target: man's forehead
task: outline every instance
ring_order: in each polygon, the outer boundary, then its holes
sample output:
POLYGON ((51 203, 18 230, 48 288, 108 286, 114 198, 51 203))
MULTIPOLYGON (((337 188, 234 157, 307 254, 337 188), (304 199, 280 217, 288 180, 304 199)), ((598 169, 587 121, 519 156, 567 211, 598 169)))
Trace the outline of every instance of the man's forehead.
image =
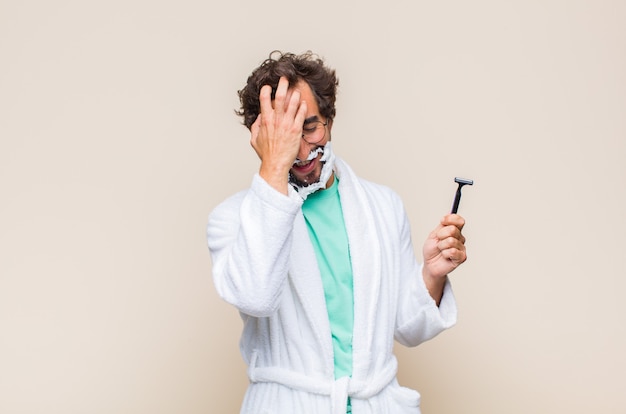
POLYGON ((305 81, 301 80, 299 80, 294 84, 290 84, 288 88, 288 94, 292 94, 294 90, 298 90, 301 93, 308 91, 310 91, 310 86, 305 81))

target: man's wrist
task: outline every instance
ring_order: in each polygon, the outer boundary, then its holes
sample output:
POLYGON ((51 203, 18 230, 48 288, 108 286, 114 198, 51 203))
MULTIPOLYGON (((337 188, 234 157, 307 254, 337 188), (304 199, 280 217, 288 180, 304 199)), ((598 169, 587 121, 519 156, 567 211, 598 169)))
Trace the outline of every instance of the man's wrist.
POLYGON ((271 186, 275 189, 283 194, 288 195, 288 184, 289 170, 284 168, 273 166, 266 166, 262 164, 259 171, 259 175, 271 186))
POLYGON ((447 279, 447 275, 439 276, 434 276, 429 270, 427 266, 422 267, 422 276, 426 287, 430 295, 436 303, 438 307, 439 306, 447 279))

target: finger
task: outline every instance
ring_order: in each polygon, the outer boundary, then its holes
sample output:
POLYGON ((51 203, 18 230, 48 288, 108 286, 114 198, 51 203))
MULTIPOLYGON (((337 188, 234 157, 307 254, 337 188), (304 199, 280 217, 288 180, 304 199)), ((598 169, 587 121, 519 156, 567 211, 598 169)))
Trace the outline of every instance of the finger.
POLYGON ((466 250, 456 250, 452 249, 449 259, 452 262, 457 266, 463 263, 467 260, 467 255, 465 251, 466 250))
MULTIPOLYGON (((287 106, 285 115, 290 119, 294 119, 298 111, 301 104, 300 99, 301 99, 301 95, 300 91, 296 89, 291 89, 288 98, 287 106)), ((302 121, 300 125, 304 122, 302 121)))
POLYGON ((440 228, 436 233, 436 238, 439 240, 443 240, 447 238, 454 238, 459 240, 463 245, 465 242, 465 238, 462 234, 460 229, 458 227, 451 225, 444 227, 440 228))
POLYGON ((440 240, 437 243, 437 248, 441 251, 443 251, 447 249, 451 249, 464 250, 465 248, 464 244, 458 239, 457 239, 453 237, 448 237, 448 238, 440 240))
POLYGON ((448 249, 441 250, 441 256, 451 261, 456 265, 458 265, 466 261, 467 257, 466 253, 464 249, 450 248, 446 248, 448 249))
POLYGON ((295 124, 302 128, 303 125, 306 118, 307 110, 307 105, 306 101, 302 100, 299 104, 297 112, 294 120, 295 124))
POLYGON ((259 114, 253 124, 252 124, 250 128, 251 134, 251 143, 253 143, 253 147, 259 134, 261 122, 262 115, 260 114, 259 114))
POLYGON ((271 94, 272 88, 268 85, 264 85, 260 91, 259 98, 260 104, 261 114, 265 114, 269 115, 269 114, 273 113, 271 94))
POLYGON ((461 216, 457 214, 450 214, 446 215, 442 218, 441 223, 444 226, 449 226, 451 225, 456 227, 460 230, 462 230, 465 224, 465 219, 461 216))
POLYGON ((286 106, 288 90, 289 90, 289 83, 286 77, 282 76, 280 79, 276 90, 275 99, 274 109, 277 114, 281 115, 284 113, 286 106))

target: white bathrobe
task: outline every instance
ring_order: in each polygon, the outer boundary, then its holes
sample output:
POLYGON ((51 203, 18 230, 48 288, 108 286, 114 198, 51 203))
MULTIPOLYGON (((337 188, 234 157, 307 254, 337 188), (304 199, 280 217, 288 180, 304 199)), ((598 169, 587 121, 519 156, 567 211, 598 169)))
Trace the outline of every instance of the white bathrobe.
POLYGON ((351 397, 353 414, 388 414, 419 413, 420 394, 415 391, 399 386, 396 379, 397 361, 393 353, 393 339, 407 346, 415 346, 433 337, 456 322, 456 305, 448 280, 439 308, 427 291, 413 250, 408 219, 399 196, 388 188, 358 178, 339 157, 335 167, 348 239, 353 271, 354 299, 353 376, 335 380, 331 334, 320 273, 301 209, 302 201, 290 188, 290 197, 278 193, 256 174, 250 188, 227 199, 210 214, 207 231, 208 243, 212 255, 214 284, 220 296, 239 310, 244 323, 240 346, 242 355, 248 367, 249 384, 241 410, 244 414, 266 414, 345 413, 347 397, 351 397))

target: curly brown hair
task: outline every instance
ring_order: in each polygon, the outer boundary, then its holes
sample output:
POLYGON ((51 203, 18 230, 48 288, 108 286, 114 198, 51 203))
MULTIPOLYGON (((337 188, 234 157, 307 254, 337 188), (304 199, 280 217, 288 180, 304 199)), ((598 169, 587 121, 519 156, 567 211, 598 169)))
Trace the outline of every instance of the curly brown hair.
POLYGON ((335 104, 338 81, 334 70, 326 66, 322 58, 310 51, 299 55, 277 51, 273 51, 265 61, 251 73, 247 80, 246 86, 237 92, 241 103, 241 108, 235 111, 236 114, 243 117, 243 123, 249 130, 260 112, 259 92, 263 85, 268 85, 272 86, 272 98, 273 100, 280 77, 286 77, 290 85, 294 85, 301 80, 307 82, 311 89, 319 107, 320 115, 330 120, 334 119, 336 113, 335 104))

